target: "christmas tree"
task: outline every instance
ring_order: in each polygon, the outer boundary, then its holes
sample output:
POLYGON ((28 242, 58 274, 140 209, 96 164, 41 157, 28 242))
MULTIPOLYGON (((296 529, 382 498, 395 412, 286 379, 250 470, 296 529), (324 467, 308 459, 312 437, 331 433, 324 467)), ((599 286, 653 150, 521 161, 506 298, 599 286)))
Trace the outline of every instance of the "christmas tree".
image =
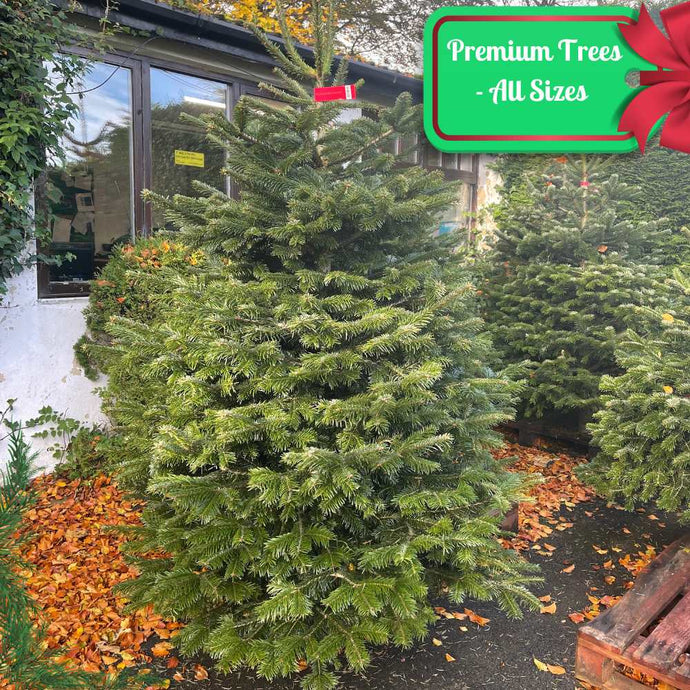
POLYGON ((660 508, 671 511, 682 510, 686 520, 690 520, 690 449, 690 280, 677 271, 671 286, 674 291, 673 307, 667 312, 642 308, 635 310, 636 319, 658 329, 653 337, 633 331, 627 332, 616 350, 616 358, 622 372, 619 376, 604 376, 601 383, 603 408, 595 414, 595 423, 590 425, 594 444, 599 450, 594 460, 583 468, 583 476, 599 490, 623 502, 630 508, 641 502, 655 500, 660 508))
POLYGON ((246 96, 238 103, 231 123, 217 116, 205 120, 211 138, 228 152, 227 170, 241 191, 237 200, 200 184, 201 198, 154 199, 178 228, 181 243, 204 252, 204 265, 181 274, 162 266, 155 279, 168 282, 153 319, 115 318, 108 326, 112 338, 106 406, 122 435, 121 480, 148 503, 129 550, 141 574, 123 588, 135 606, 148 604, 187 623, 177 639, 183 653, 208 652, 223 670, 249 666, 267 679, 302 671, 304 688, 332 688, 343 665, 360 671, 369 661, 369 645, 390 643, 407 646, 422 636, 435 617, 428 598, 444 593, 457 603, 469 597, 496 600, 510 613, 519 616, 521 604, 538 604, 526 588, 533 570, 498 542, 500 519, 521 491, 521 478, 497 465, 489 450, 501 441, 492 428, 508 416, 514 388, 485 365, 491 350, 476 311, 476 294, 450 241, 431 237, 436 216, 457 194, 441 175, 410 166, 386 151, 391 140, 420 131, 420 111, 405 94, 389 107, 358 103, 370 116, 342 123, 346 102, 315 103, 306 85, 339 85, 347 78, 344 61, 334 73, 332 11, 315 3, 315 64, 305 62, 287 35, 284 52, 261 36, 277 63, 281 85, 264 85, 281 103, 246 96))
POLYGON ((485 316, 491 327, 499 353, 506 362, 531 361, 532 369, 519 412, 525 417, 554 416, 554 411, 580 420, 579 425, 598 406, 600 376, 619 371, 613 353, 621 335, 636 319, 627 305, 651 305, 663 300, 664 289, 656 279, 664 260, 663 247, 669 236, 659 221, 635 223, 622 217, 622 207, 636 198, 637 189, 621 183, 616 174, 610 174, 610 162, 584 156, 562 157, 555 159, 549 173, 527 180, 521 192, 510 196, 496 214, 499 224, 496 246, 488 257, 489 269, 486 284, 485 316))

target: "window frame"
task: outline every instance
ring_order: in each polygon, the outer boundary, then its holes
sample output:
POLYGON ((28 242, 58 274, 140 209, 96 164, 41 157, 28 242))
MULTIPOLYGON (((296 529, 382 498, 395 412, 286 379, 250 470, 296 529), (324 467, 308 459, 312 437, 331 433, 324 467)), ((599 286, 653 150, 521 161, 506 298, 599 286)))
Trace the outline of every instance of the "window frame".
MULTIPOLYGON (((151 68, 155 68, 225 84, 227 88, 225 114, 230 120, 234 107, 244 94, 273 98, 272 94, 261 89, 256 82, 233 75, 200 67, 186 62, 145 55, 137 55, 121 50, 100 53, 77 47, 70 47, 64 51, 84 58, 129 69, 130 73, 132 120, 132 154, 130 164, 131 168, 133 232, 133 239, 150 236, 152 227, 152 205, 141 198, 142 190, 151 188, 153 175, 151 89, 151 68)), ((416 161, 398 161, 399 166, 419 166, 429 170, 437 170, 443 173, 446 179, 462 181, 470 186, 471 202, 471 227, 476 215, 479 155, 472 155, 472 171, 461 170, 459 154, 457 168, 449 168, 428 164, 428 141, 420 132, 418 144, 416 161)), ((41 300, 75 297, 88 297, 90 290, 90 285, 74 283, 50 287, 50 272, 48 264, 38 261, 37 297, 41 300)), ((36 187, 36 204, 47 204, 44 178, 38 180, 36 187)), ((230 177, 226 176, 226 194, 237 197, 237 189, 230 177)), ((49 248, 39 245, 37 250, 46 254, 49 248)))
MULTIPOLYGON (((468 230, 471 234, 476 224, 478 193, 478 186, 480 157, 478 154, 471 154, 472 166, 471 171, 461 169, 461 154, 455 154, 457 157, 457 168, 447 168, 442 166, 432 165, 428 164, 428 153, 430 145, 426 137, 422 137, 422 142, 420 145, 419 165, 428 170, 442 172, 447 180, 452 181, 459 181, 468 184, 470 191, 470 204, 468 230)), ((441 154, 441 162, 443 162, 443 158, 441 154)))
MULTIPOLYGON (((130 179, 130 193, 132 233, 136 237, 136 230, 139 225, 136 200, 141 197, 141 187, 137 187, 141 173, 139 162, 143 142, 139 140, 141 132, 140 120, 141 114, 141 103, 138 97, 141 92, 141 86, 138 82, 140 78, 138 71, 132 68, 130 60, 125 60, 126 56, 115 52, 93 54, 82 49, 75 48, 68 51, 63 51, 115 67, 128 68, 130 76, 131 137, 130 179)), ((90 292, 90 284, 84 283, 50 284, 50 266, 42 261, 37 261, 37 296, 40 301, 61 298, 87 297, 90 292)), ((49 201, 46 192, 46 178, 43 173, 36 184, 36 206, 47 215, 49 201)), ((43 243, 37 242, 37 252, 50 256, 50 247, 46 247, 43 243)))
MULTIPOLYGON (((229 75, 205 69, 201 69, 181 62, 145 56, 136 59, 141 63, 142 75, 142 103, 144 120, 143 127, 144 141, 148 140, 148 145, 143 146, 145 156, 143 164, 145 185, 139 191, 139 199, 141 199, 141 191, 152 188, 153 180, 152 121, 151 82, 151 68, 157 69, 225 84, 227 88, 224 115, 231 120, 232 112, 240 94, 236 94, 237 79, 229 75)), ((151 202, 142 202, 142 219, 140 235, 146 237, 151 234, 153 223, 151 202)), ((233 192, 231 179, 225 175, 225 192, 231 196, 233 192)))
MULTIPOLYGON (((132 192, 133 239, 150 236, 152 225, 152 208, 150 202, 145 202, 141 197, 142 190, 151 188, 153 178, 151 95, 151 67, 189 76, 212 80, 227 85, 225 115, 230 118, 236 103, 244 93, 260 94, 258 87, 253 83, 225 73, 196 67, 188 63, 148 56, 134 56, 127 52, 115 50, 105 53, 97 53, 77 47, 71 47, 67 52, 91 60, 125 68, 130 72, 132 131, 132 154, 130 163, 132 192)), ((73 297, 87 297, 90 291, 89 285, 74 283, 50 286, 50 266, 38 261, 37 297, 42 300, 73 297)), ((47 204, 44 178, 37 183, 37 203, 47 204)), ((227 175, 225 192, 231 195, 237 194, 230 179, 227 175)), ((49 248, 39 245, 38 252, 49 253, 49 248)))

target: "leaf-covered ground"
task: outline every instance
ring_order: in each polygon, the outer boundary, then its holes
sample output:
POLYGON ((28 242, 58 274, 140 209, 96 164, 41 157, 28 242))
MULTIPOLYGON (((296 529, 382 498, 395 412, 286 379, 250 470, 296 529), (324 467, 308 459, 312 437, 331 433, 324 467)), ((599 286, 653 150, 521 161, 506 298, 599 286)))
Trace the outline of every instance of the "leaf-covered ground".
MULTIPOLYGON (((632 583, 637 573, 667 544, 680 535, 681 529, 668 517, 642 510, 630 513, 599 499, 574 477, 573 470, 579 459, 564 453, 552 453, 509 443, 497 456, 518 458, 512 467, 522 472, 542 474, 544 481, 532 490, 534 503, 520 505, 520 530, 504 546, 522 551, 528 559, 541 565, 545 581, 537 593, 542 599, 541 613, 528 613, 523 621, 510 621, 491 604, 471 602, 461 608, 440 600, 435 602, 438 621, 427 641, 405 652, 393 647, 377 651, 365 676, 345 675, 344 689, 424 687, 441 690, 471 690, 496 687, 523 690, 578 687, 573 675, 576 626, 614 604, 632 583)), ((268 690, 298 687, 293 679, 273 684, 245 673, 217 676, 207 659, 179 660, 172 644, 178 623, 161 619, 148 610, 125 614, 125 600, 111 591, 112 586, 133 574, 118 552, 124 537, 111 527, 137 524, 140 508, 125 498, 109 477, 101 476, 91 483, 64 481, 53 475, 35 480, 39 501, 26 517, 27 529, 35 535, 24 547, 24 555, 32 569, 26 573, 30 593, 37 599, 48 627, 48 644, 64 648, 70 661, 86 669, 115 669, 135 665, 156 670, 171 688, 210 690, 268 690)))
POLYGON ((25 516, 26 529, 33 535, 23 549, 22 555, 32 568, 24 573, 30 594, 39 602, 47 628, 47 643, 52 648, 62 647, 66 652, 65 656, 85 670, 94 671, 110 668, 122 669, 147 660, 142 650, 144 643, 154 635, 161 641, 168 640, 180 624, 163 620, 146 609, 129 615, 124 612, 126 600, 112 591, 112 586, 134 575, 118 551, 125 537, 113 528, 136 524, 139 520, 139 508, 124 497, 109 477, 100 476, 90 483, 75 481, 67 482, 51 474, 37 479, 34 484, 38 497, 37 503, 25 516))

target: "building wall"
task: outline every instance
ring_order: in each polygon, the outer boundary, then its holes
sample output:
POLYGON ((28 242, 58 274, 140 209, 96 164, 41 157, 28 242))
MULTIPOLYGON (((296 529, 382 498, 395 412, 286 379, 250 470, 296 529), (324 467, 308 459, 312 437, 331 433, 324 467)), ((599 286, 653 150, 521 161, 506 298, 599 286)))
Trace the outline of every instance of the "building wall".
MULTIPOLYGON (((96 392, 99 382, 94 383, 85 377, 74 357, 73 345, 84 332, 85 325, 82 311, 89 298, 38 299, 36 267, 32 266, 9 280, 9 290, 0 303, 0 408, 4 409, 6 399, 15 398, 13 417, 17 420, 26 420, 37 415, 42 407, 49 406, 59 412, 80 420, 86 425, 105 422, 100 410, 100 400, 96 392)), ((39 451, 38 465, 51 470, 55 461, 46 449, 53 441, 40 439, 30 439, 35 450, 39 451)), ((0 440, 0 468, 6 461, 7 438, 0 440)), ((6 435, 0 430, 0 439, 6 435)))
POLYGON ((496 157, 488 154, 482 154, 479 158, 479 163, 476 194, 477 204, 477 212, 476 225, 474 233, 480 246, 484 248, 491 244, 494 237, 495 222, 491 212, 491 206, 499 202, 500 198, 501 179, 499 174, 491 167, 496 157))

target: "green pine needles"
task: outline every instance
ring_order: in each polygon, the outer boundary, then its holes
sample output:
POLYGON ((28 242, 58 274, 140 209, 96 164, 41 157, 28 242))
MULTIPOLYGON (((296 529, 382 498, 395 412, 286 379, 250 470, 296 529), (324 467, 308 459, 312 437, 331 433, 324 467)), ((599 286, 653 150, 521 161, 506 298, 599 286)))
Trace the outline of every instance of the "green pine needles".
POLYGON ((654 500, 661 509, 680 512, 686 521, 690 520, 690 363, 690 281, 678 271, 670 286, 674 289, 674 308, 665 313, 660 310, 638 309, 636 315, 639 322, 650 322, 661 330, 652 337, 640 335, 634 331, 627 332, 616 351, 616 358, 622 370, 621 375, 604 377, 601 382, 603 409, 595 415, 595 423, 590 426, 598 453, 594 460, 583 468, 583 476, 599 490, 625 503, 629 507, 654 500))
POLYGON ((123 438, 119 461, 121 482, 148 501, 141 526, 128 547, 141 575, 123 588, 135 606, 151 603, 159 613, 187 622, 177 641, 184 653, 208 652, 224 671, 247 666, 267 678, 288 675, 306 666, 304 688, 334 688, 339 668, 364 669, 371 645, 391 643, 407 646, 424 635, 434 616, 428 598, 443 592, 458 603, 469 597, 496 600, 512 615, 535 600, 525 587, 534 578, 526 563, 498 543, 500 517, 521 494, 521 478, 504 470, 489 453, 500 440, 492 427, 509 416, 514 387, 485 364, 492 355, 475 308, 476 294, 451 243, 431 237, 435 216, 457 193, 441 176, 403 163, 382 149, 393 137, 419 132, 421 111, 403 94, 391 108, 364 104, 369 116, 344 124, 337 121, 348 103, 315 103, 307 85, 343 84, 347 72, 343 61, 334 74, 332 11, 315 3, 315 66, 304 61, 287 35, 283 52, 261 37, 278 62, 280 83, 263 85, 286 105, 246 97, 237 105, 232 123, 218 116, 205 119, 211 138, 228 152, 227 170, 242 191, 236 200, 201 184, 202 198, 155 199, 178 228, 181 241, 204 252, 204 264, 180 273, 166 266, 156 273, 158 300, 153 318, 138 319, 136 309, 108 323, 112 355, 104 359, 111 380, 103 398, 123 438))
POLYGON ((485 317, 490 324, 499 353, 507 363, 529 360, 533 367, 519 410, 523 417, 570 416, 582 423, 598 406, 600 376, 619 372, 614 353, 622 333, 637 319, 628 305, 661 305, 666 289, 657 279, 660 273, 658 265, 667 261, 662 249, 671 237, 659 222, 633 222, 623 217, 624 205, 637 197, 638 190, 620 182, 607 161, 578 157, 555 159, 550 174, 526 180, 524 192, 511 194, 497 215, 499 222, 496 247, 489 257, 491 268, 486 285, 485 317))

